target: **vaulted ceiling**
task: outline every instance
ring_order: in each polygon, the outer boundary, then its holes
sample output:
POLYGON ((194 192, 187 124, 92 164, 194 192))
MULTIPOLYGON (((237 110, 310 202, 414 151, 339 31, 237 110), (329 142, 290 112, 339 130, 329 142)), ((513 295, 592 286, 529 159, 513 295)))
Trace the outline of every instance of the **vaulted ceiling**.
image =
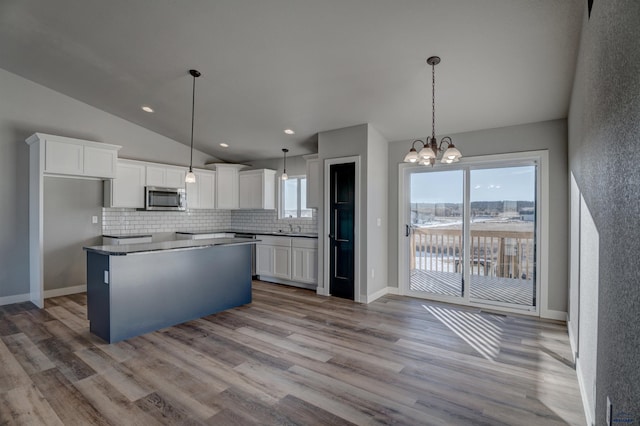
POLYGON ((315 152, 318 132, 369 122, 389 141, 428 136, 431 126, 431 69, 424 60, 435 54, 443 59, 436 69, 436 127, 439 134, 477 130, 567 117, 585 1, 577 0, 270 0, 3 0, 0 4, 0 67, 185 144, 189 144, 192 78, 187 71, 193 67, 202 73, 196 85, 195 147, 223 160, 236 161, 280 157, 280 148, 289 147, 291 156, 315 152), (155 108, 152 114, 141 111, 142 104, 155 108), (282 133, 286 127, 295 130, 294 136, 282 133))

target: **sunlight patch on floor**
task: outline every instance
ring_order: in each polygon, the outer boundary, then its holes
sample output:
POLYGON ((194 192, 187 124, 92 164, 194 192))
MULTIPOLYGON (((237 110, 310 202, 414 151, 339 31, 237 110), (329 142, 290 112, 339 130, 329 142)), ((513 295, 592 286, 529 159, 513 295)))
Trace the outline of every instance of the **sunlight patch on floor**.
POLYGON ((500 327, 479 314, 457 310, 423 305, 423 307, 469 345, 478 353, 489 361, 494 362, 499 354, 502 331, 500 327))

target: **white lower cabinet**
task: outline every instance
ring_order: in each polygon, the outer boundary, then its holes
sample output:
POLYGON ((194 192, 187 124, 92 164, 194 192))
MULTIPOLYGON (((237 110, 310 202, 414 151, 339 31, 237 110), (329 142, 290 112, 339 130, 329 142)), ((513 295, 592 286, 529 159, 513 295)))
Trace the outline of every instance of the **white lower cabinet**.
POLYGON ((287 279, 291 279, 291 247, 273 246, 273 253, 274 265, 273 276, 277 278, 287 279))
POLYGON ((292 274, 291 279, 294 281, 306 283, 317 283, 317 248, 310 248, 292 247, 291 255, 292 263, 292 274))
POLYGON ((258 235, 259 242, 256 247, 256 273, 261 280, 313 288, 317 283, 317 239, 258 235))

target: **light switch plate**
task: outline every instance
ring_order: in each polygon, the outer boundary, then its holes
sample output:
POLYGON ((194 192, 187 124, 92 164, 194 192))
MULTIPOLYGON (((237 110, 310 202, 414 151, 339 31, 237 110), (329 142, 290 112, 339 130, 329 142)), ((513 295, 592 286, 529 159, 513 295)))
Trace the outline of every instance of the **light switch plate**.
POLYGON ((98 216, 92 216, 92 224, 97 224, 98 222, 98 216))

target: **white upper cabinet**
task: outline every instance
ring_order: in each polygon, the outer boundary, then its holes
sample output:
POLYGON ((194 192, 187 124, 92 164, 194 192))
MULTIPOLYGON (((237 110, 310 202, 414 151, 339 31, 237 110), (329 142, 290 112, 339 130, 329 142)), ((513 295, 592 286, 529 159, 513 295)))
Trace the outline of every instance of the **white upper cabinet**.
POLYGON ((27 140, 28 144, 37 143, 42 144, 44 155, 44 173, 49 174, 101 178, 112 178, 116 177, 117 154, 120 146, 45 134, 36 133, 27 140))
POLYGON ((196 177, 196 183, 186 183, 187 199, 187 207, 190 209, 215 209, 215 185, 216 173, 212 171, 198 170, 193 170, 196 177))
POLYGON ((84 148, 82 144, 70 143, 52 140, 45 140, 45 167, 44 171, 48 173, 53 173, 82 176, 84 173, 83 152, 84 148))
POLYGON ((116 177, 117 173, 117 151, 111 148, 107 148, 94 146, 84 146, 84 154, 83 158, 84 170, 84 174, 89 176, 104 177, 116 177))
POLYGON ((169 166, 158 164, 147 165, 146 172, 146 185, 149 186, 165 187, 170 188, 185 188, 185 183, 186 169, 174 166, 169 166))
POLYGON ((239 209, 267 209, 271 210, 275 209, 275 178, 276 170, 261 169, 259 170, 243 171, 239 173, 239 209))
POLYGON ((117 168, 117 175, 115 179, 105 181, 104 186, 104 207, 133 208, 144 208, 145 173, 146 165, 144 162, 123 159, 118 161, 117 168))
POLYGON ((216 202, 215 204, 217 209, 239 209, 239 170, 247 166, 243 165, 220 163, 215 163, 216 173, 215 192, 216 202))
POLYGON ((322 194, 322 188, 320 176, 320 159, 317 158, 317 154, 313 155, 305 156, 307 173, 307 191, 306 206, 309 208, 319 208, 322 194))

